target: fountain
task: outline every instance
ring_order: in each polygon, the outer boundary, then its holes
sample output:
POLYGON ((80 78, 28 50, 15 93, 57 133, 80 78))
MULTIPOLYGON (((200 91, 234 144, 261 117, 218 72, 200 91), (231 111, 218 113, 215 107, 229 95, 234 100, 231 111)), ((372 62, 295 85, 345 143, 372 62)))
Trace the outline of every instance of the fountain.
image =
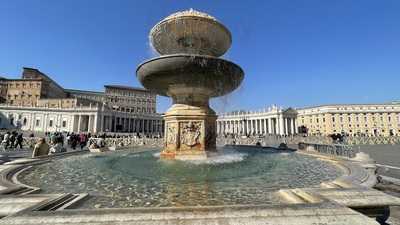
POLYGON ((155 25, 150 32, 150 40, 153 47, 162 56, 146 61, 137 67, 137 77, 144 87, 160 95, 172 97, 173 105, 165 114, 165 135, 164 148, 161 154, 161 158, 180 159, 204 159, 216 152, 216 115, 209 105, 209 98, 226 95, 236 89, 242 82, 244 74, 241 68, 235 64, 219 57, 223 55, 230 47, 232 40, 229 30, 212 16, 191 9, 170 15, 155 25))

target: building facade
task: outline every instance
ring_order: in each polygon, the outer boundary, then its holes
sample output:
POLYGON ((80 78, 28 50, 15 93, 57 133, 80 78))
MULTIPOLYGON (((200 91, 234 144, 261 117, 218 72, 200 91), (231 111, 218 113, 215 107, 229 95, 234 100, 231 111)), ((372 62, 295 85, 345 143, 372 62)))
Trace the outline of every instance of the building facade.
POLYGON ((285 109, 280 108, 274 106, 258 111, 237 111, 219 115, 217 121, 217 135, 226 135, 230 134, 241 135, 265 135, 269 134, 282 135, 292 135, 297 133, 297 111, 291 108, 285 109))
POLYGON ((106 85, 104 92, 64 89, 45 74, 36 69, 28 68, 24 68, 21 79, 12 79, 0 78, 0 93, 3 100, 0 106, 0 127, 5 129, 16 128, 28 131, 53 132, 55 131, 76 132, 88 132, 92 133, 105 132, 134 132, 148 134, 158 134, 162 135, 164 126, 162 116, 156 113, 156 94, 144 89, 117 85, 106 85))
POLYGON ((309 134, 313 134, 328 135, 338 133, 344 133, 350 135, 386 136, 400 135, 400 103, 389 103, 387 104, 343 104, 327 105, 298 109, 298 125, 307 129, 309 134))
POLYGON ((289 108, 285 110, 279 108, 275 106, 263 110, 251 112, 247 111, 238 111, 219 115, 217 122, 217 134, 256 135, 276 134, 279 135, 290 135, 300 133, 306 133, 312 135, 329 135, 339 133, 354 136, 389 136, 400 135, 400 102, 394 102, 386 104, 337 104, 295 109, 289 108))

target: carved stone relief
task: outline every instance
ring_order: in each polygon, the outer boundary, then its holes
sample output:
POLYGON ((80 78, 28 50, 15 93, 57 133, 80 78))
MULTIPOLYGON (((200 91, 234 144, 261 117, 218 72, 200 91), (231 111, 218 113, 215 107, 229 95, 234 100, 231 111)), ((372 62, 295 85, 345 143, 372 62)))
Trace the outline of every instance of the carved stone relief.
POLYGON ((181 122, 180 125, 180 136, 181 144, 185 145, 189 147, 193 147, 200 143, 201 129, 202 124, 198 121, 190 121, 186 122, 181 122))

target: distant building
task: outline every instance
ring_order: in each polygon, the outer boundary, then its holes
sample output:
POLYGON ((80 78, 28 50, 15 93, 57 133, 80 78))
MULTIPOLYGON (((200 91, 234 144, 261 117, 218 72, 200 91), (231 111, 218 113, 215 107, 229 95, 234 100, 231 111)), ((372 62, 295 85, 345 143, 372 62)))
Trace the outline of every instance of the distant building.
POLYGON ((400 135, 400 104, 394 103, 389 103, 387 104, 343 104, 325 105, 298 109, 298 125, 307 128, 309 134, 318 134, 327 135, 337 133, 345 133, 351 135, 385 136, 400 135))
POLYGON ((400 103, 394 102, 386 104, 342 104, 326 105, 296 109, 289 108, 285 110, 274 106, 267 109, 256 111, 237 111, 219 115, 217 122, 217 130, 218 134, 233 134, 244 135, 248 134, 257 135, 275 134, 282 135, 288 135, 300 133, 305 133, 313 135, 328 135, 340 133, 353 136, 357 135, 372 136, 387 136, 400 135, 400 103))
POLYGON ((273 106, 266 109, 261 110, 257 111, 238 111, 222 114, 218 116, 217 123, 217 134, 221 135, 226 134, 249 135, 264 135, 268 134, 287 135, 297 134, 297 111, 291 108, 285 109, 280 108, 273 106))
POLYGON ((144 89, 117 85, 105 85, 105 92, 101 92, 67 89, 63 88, 45 74, 34 68, 23 68, 22 79, 8 79, 0 76, 0 128, 19 128, 23 130, 40 131, 44 132, 49 131, 88 132, 96 133, 99 132, 131 132, 159 134, 163 133, 163 121, 161 115, 156 113, 156 94, 144 89))

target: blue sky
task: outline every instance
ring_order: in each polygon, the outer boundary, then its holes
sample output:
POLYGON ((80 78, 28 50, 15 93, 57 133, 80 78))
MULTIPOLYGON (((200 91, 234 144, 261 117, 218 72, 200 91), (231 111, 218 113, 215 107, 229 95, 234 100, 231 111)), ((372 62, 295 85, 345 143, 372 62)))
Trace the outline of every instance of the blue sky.
MULTIPOLYGON (((19 77, 23 67, 35 67, 49 75, 65 88, 103 90, 103 84, 117 84, 140 86, 135 75, 136 66, 146 59, 154 56, 149 48, 148 35, 150 28, 163 18, 177 11, 191 8, 211 14, 227 26, 233 37, 232 47, 224 57, 240 65, 245 70, 245 78, 241 87, 232 94, 213 100, 212 105, 219 112, 240 109, 258 109, 273 104, 296 107, 335 103, 373 103, 400 100, 400 1, 394 0, 371 1, 367 0, 336 0, 332 1, 312 0, 237 1, 227 0, 211 1, 167 0, 152 1, 116 0, 0 0, 0 75, 8 77, 19 77)), ((168 98, 159 98, 158 111, 163 112, 171 104, 168 98)))

